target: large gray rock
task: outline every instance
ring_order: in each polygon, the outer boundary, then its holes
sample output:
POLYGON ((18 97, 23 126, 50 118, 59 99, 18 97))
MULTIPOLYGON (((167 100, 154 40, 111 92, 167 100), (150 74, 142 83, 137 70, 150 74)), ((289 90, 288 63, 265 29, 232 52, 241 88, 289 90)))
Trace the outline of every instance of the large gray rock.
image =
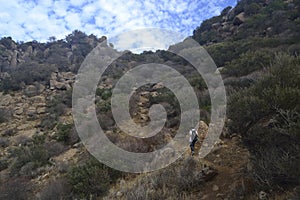
POLYGON ((37 94, 37 90, 36 86, 32 85, 30 85, 26 87, 24 91, 26 95, 30 97, 36 95, 37 94))
POLYGON ((61 74, 64 79, 67 80, 74 80, 75 79, 75 75, 71 72, 62 72, 62 74, 61 74))
POLYGON ((56 89, 61 90, 67 90, 65 89, 69 88, 69 84, 68 83, 60 82, 59 82, 55 80, 50 80, 50 89, 52 90, 56 89))

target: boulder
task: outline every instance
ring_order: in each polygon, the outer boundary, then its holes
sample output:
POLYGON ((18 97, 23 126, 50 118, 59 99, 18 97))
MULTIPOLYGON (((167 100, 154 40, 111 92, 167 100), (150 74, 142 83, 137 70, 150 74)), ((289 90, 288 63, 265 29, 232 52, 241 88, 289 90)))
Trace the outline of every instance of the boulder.
POLYGON ((69 84, 63 82, 59 82, 55 80, 50 80, 50 89, 52 90, 56 89, 61 90, 65 90, 69 88, 70 87, 69 84))
POLYGON ((201 139, 201 137, 205 137, 208 131, 208 127, 209 128, 207 124, 203 121, 201 121, 198 123, 199 127, 198 125, 198 130, 197 130, 200 137, 201 139))
POLYGON ((57 78, 57 74, 58 73, 54 72, 51 74, 51 78, 49 79, 53 80, 56 80, 57 78))
POLYGON ((216 185, 213 185, 212 191, 213 190, 214 191, 218 191, 219 189, 220 188, 216 185))
POLYGON ((260 200, 264 200, 268 199, 268 196, 266 192, 262 191, 261 190, 258 194, 258 199, 260 200))
POLYGON ((64 79, 67 80, 74 80, 75 79, 75 75, 71 72, 64 72, 61 74, 64 79))
POLYGON ((46 107, 38 107, 36 111, 38 115, 39 114, 45 114, 46 112, 46 107))
POLYGON ((164 88, 164 87, 163 83, 160 82, 156 84, 153 86, 153 90, 154 88, 155 90, 164 88))
POLYGON ((24 92, 25 92, 26 95, 30 97, 36 95, 37 94, 37 90, 36 86, 32 85, 30 85, 26 87, 24 92))

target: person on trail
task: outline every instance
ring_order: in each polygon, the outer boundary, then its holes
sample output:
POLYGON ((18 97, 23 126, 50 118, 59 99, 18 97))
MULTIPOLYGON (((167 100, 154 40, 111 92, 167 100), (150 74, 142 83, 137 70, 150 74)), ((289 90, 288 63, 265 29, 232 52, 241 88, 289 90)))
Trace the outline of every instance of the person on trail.
POLYGON ((191 129, 189 133, 190 135, 189 141, 190 143, 191 152, 192 156, 194 155, 195 145, 196 141, 197 143, 198 137, 198 133, 194 128, 192 129, 191 129))

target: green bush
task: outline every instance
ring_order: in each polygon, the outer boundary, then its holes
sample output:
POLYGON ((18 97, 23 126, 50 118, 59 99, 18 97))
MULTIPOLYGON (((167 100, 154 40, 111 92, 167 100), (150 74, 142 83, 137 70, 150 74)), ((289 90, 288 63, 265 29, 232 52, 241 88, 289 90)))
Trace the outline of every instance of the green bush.
POLYGON ((101 112, 105 113, 111 110, 111 105, 110 101, 99 101, 101 102, 97 103, 97 109, 101 112))
POLYGON ((6 122, 9 121, 12 115, 12 113, 10 109, 6 108, 0 108, 0 123, 6 122))
POLYGON ((34 84, 34 82, 42 82, 40 83, 49 85, 50 76, 51 74, 55 69, 54 67, 38 63, 39 62, 33 61, 29 61, 31 62, 26 62, 19 65, 16 69, 11 71, 10 74, 11 78, 6 78, 2 81, 1 85, 1 89, 5 92, 12 91, 10 90, 14 91, 22 89, 22 84, 31 85, 29 84, 34 84))
POLYGON ((262 49, 258 51, 249 51, 240 55, 238 58, 233 60, 225 65, 225 68, 224 73, 231 76, 243 76, 255 71, 269 66, 274 58, 274 53, 271 51, 262 49))
POLYGON ((90 159, 85 165, 81 166, 77 166, 72 169, 68 174, 68 178, 71 185, 73 193, 81 198, 87 198, 102 196, 108 191, 109 185, 115 181, 120 175, 120 172, 119 172, 107 167, 101 163, 94 159, 90 159))
POLYGON ((67 143, 69 141, 70 137, 70 133, 72 130, 74 125, 72 124, 58 124, 57 127, 57 132, 55 136, 56 136, 56 140, 62 142, 67 143))
POLYGON ((294 186, 299 184, 300 144, 300 84, 300 57, 292 57, 285 54, 277 54, 270 69, 268 74, 260 81, 249 88, 236 93, 230 98, 228 114, 231 120, 230 128, 232 132, 236 132, 241 134, 244 143, 250 152, 254 170, 253 174, 262 187, 272 187, 276 186, 283 187, 294 186))
POLYGON ((107 100, 111 97, 112 93, 111 89, 109 89, 97 88, 96 93, 96 95, 101 97, 102 99, 106 101, 107 100))
POLYGON ((66 113, 66 109, 71 108, 72 104, 72 90, 66 90, 68 91, 64 91, 58 94, 49 100, 47 102, 47 110, 48 115, 47 115, 43 118, 41 124, 39 125, 43 128, 48 129, 53 129, 57 123, 58 119, 58 117, 66 113))
POLYGON ((206 83, 205 83, 204 79, 200 76, 194 76, 188 79, 188 80, 192 86, 198 90, 202 90, 207 89, 206 83))
POLYGON ((33 145, 31 146, 26 146, 15 149, 12 155, 15 159, 14 163, 12 164, 11 171, 11 175, 21 175, 20 173, 21 168, 26 165, 26 164, 31 163, 31 169, 24 175, 32 175, 34 170, 48 163, 49 155, 48 153, 42 145, 33 145))

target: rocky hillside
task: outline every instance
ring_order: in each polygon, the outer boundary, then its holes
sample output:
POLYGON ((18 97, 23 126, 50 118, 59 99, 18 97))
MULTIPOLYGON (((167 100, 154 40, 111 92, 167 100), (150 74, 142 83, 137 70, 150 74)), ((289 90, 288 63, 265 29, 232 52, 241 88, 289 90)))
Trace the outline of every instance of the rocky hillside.
MULTIPOLYGON (((71 111, 72 101, 72 90, 77 71, 86 55, 100 43, 106 40, 105 36, 98 38, 76 30, 61 41, 52 38, 46 43, 36 42, 16 42, 10 37, 1 38, 0 44, 0 199, 169 199, 299 199, 300 195, 300 156, 300 109, 299 105, 300 99, 300 60, 298 56, 300 51, 300 0, 240 0, 235 8, 227 7, 220 15, 204 21, 194 32, 192 37, 206 48, 215 61, 223 77, 229 100, 226 125, 220 140, 209 155, 203 160, 197 156, 191 157, 188 150, 184 156, 167 168, 153 173, 145 174, 132 174, 122 173, 105 166, 94 159, 82 145, 75 129, 71 111)), ((198 98, 202 119, 199 131, 202 137, 195 147, 198 151, 210 121, 210 99, 206 84, 187 61, 166 51, 159 51, 153 52, 144 52, 140 54, 127 53, 111 64, 97 86, 95 101, 99 123, 111 141, 125 150, 137 152, 148 152, 159 148, 167 143, 175 134, 180 122, 180 108, 174 94, 161 83, 149 84, 137 89, 130 101, 130 111, 134 121, 142 125, 149 123, 149 109, 152 104, 160 103, 167 109, 167 119, 165 126, 158 135, 149 139, 138 139, 128 136, 117 127, 113 118, 110 105, 112 90, 119 78, 127 71, 141 64, 153 62, 171 66, 185 76, 193 87, 198 98)), ((192 48, 186 51, 193 54, 192 48)))

